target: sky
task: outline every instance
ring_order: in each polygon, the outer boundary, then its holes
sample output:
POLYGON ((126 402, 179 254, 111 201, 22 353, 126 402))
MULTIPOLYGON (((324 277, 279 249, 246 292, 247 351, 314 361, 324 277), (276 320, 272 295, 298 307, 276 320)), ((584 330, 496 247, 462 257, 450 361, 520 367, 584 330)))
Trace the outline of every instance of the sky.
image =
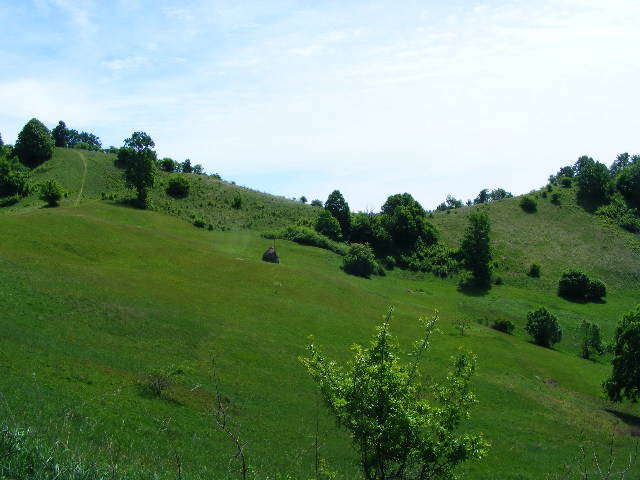
POLYGON ((530 0, 526 1, 338 0, 201 1, 125 0, 0 0, 0 133, 5 143, 13 143, 23 125, 34 116, 52 128, 62 119, 69 127, 96 133, 105 145, 120 146, 133 131, 145 131, 154 139, 158 156, 201 163, 207 171, 252 188, 282 196, 324 200, 333 189, 340 189, 353 210, 377 211, 390 194, 409 192, 429 210, 450 195, 463 199, 474 198, 481 189, 502 187, 518 195, 545 184, 548 176, 585 153, 608 165, 622 152, 640 153, 640 0, 530 0))

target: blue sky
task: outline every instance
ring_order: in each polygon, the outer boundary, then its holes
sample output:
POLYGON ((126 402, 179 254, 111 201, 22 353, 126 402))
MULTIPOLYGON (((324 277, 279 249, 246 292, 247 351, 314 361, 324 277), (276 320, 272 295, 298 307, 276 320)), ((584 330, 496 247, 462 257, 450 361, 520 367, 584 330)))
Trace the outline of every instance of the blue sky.
POLYGON ((236 2, 196 1, 0 0, 0 132, 5 142, 13 142, 22 125, 35 116, 52 128, 60 118, 73 128, 97 133, 106 145, 118 145, 135 130, 144 130, 154 138, 159 155, 203 164, 206 170, 256 189, 290 197, 326 198, 333 189, 340 189, 354 209, 377 210, 389 194, 408 191, 430 209, 450 194, 465 199, 474 197, 480 189, 502 187, 519 195, 544 184, 548 175, 586 153, 609 165, 619 152, 639 153, 640 4, 637 0, 459 1, 307 1, 285 0, 236 2))

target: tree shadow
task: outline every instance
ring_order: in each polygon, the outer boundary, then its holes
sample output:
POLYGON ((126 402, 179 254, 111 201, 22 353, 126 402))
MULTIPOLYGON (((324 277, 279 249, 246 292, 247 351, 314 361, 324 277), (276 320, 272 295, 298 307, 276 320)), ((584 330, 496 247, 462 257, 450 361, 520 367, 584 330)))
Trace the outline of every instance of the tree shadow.
POLYGON ((613 415, 623 422, 626 425, 630 427, 630 435, 634 437, 640 437, 640 417, 635 415, 617 411, 609 408, 605 408, 605 411, 613 415))
POLYGON ((491 288, 491 285, 485 286, 481 286, 474 284, 464 284, 458 286, 457 290, 461 293, 465 295, 475 297, 479 297, 486 296, 489 292, 491 288))

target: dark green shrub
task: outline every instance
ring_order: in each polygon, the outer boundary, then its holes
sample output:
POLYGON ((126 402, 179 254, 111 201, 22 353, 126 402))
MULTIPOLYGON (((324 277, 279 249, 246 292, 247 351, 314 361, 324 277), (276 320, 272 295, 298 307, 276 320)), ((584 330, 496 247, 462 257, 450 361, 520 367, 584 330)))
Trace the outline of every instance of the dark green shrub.
POLYGON ((534 199, 526 195, 521 198, 519 205, 522 209, 524 211, 528 213, 535 213, 537 210, 537 203, 534 199))
POLYGON ((166 189, 166 193, 171 196, 175 198, 184 198, 188 196, 190 189, 190 183, 185 177, 181 176, 173 176, 169 181, 166 189))
POLYGON ((589 279, 585 273, 574 270, 563 272, 558 285, 558 294, 563 297, 577 299, 581 299, 585 297, 588 291, 589 279))
POLYGON ((340 224, 336 218, 332 214, 329 210, 324 209, 320 214, 317 219, 315 225, 315 230, 321 234, 335 241, 339 241, 342 237, 342 232, 340 224))
POLYGON ((551 197, 551 203, 558 205, 561 203, 560 200, 560 195, 558 192, 554 192, 551 197))
POLYGON ((506 319, 507 320, 497 320, 492 324, 491 328, 501 332, 506 333, 510 335, 512 334, 515 328, 515 325, 510 320, 506 319))
POLYGON ((62 197, 64 192, 60 184, 55 180, 51 179, 42 183, 39 188, 40 194, 40 198, 45 201, 46 201, 49 207, 53 207, 58 206, 58 203, 62 197))
POLYGON ((502 277, 498 276, 495 279, 494 284, 499 286, 504 284, 504 281, 502 277))
POLYGON ((548 192, 552 192, 553 188, 554 187, 550 184, 549 183, 546 187, 546 189, 548 192))
POLYGON ((590 300, 599 300, 606 296, 606 287, 604 283, 600 280, 596 279, 590 279, 588 285, 586 294, 586 298, 590 300))
POLYGON ((572 185, 572 178, 568 177, 562 177, 560 180, 560 185, 565 188, 570 188, 572 185))
POLYGON ((583 320, 579 326, 578 331, 580 336, 581 348, 580 356, 586 359, 590 359, 594 353, 600 355, 604 352, 604 347, 601 340, 601 335, 599 326, 597 324, 583 320))
POLYGON ((377 263, 372 250, 369 245, 355 243, 351 245, 347 254, 343 259, 343 268, 346 273, 363 277, 368 278, 377 271, 377 263))
POLYGON ((206 224, 206 222, 201 218, 196 218, 193 223, 193 225, 199 228, 205 228, 206 224))
POLYGON ((540 277, 541 266, 540 265, 536 263, 532 263, 529 268, 529 270, 527 274, 531 277, 536 277, 534 278, 540 277))
POLYGON ((633 233, 640 231, 640 212, 636 209, 628 206, 624 199, 619 193, 615 193, 611 198, 610 203, 597 209, 595 213, 609 220, 623 228, 633 233))
POLYGON ((14 160, 0 158, 0 197, 13 196, 24 196, 28 195, 30 190, 29 179, 29 170, 14 160))
POLYGON ((624 196, 628 203, 633 207, 640 208, 640 161, 636 161, 622 170, 617 179, 616 183, 616 187, 620 193, 624 196))
POLYGON ((468 216, 469 222, 462 240, 460 250, 465 266, 472 274, 476 286, 485 287, 490 286, 491 271, 492 250, 490 246, 490 223, 488 215, 484 212, 473 212, 468 216))
POLYGON ((0 208, 3 207, 7 207, 15 204, 19 202, 21 196, 17 195, 10 195, 12 196, 0 197, 0 208))
POLYGON ((236 192, 233 197, 231 204, 231 207, 235 209, 240 209, 242 206, 243 201, 241 196, 240 194, 236 192))
POLYGON ((612 345, 613 352, 612 367, 612 375, 604 382, 603 386, 609 399, 616 402, 620 402, 626 398, 635 404, 640 398, 640 357, 638 353, 640 349, 640 304, 634 309, 624 314, 617 324, 612 345))
POLYGON ((54 148, 54 142, 50 132, 45 125, 38 120, 33 118, 25 125, 19 134, 14 147, 14 152, 24 165, 31 168, 38 166, 52 157, 54 148))
POLYGON ((544 199, 548 198, 547 197, 547 191, 542 191, 541 196, 544 199))
POLYGON ((546 308, 542 307, 533 312, 529 312, 527 315, 526 331, 532 336, 536 344, 544 347, 549 348, 554 344, 560 342, 562 338, 562 330, 559 325, 556 317, 549 312, 546 308))
POLYGON ((300 225, 295 225, 278 231, 265 233, 263 237, 270 239, 278 238, 292 241, 304 245, 314 246, 332 251, 340 255, 345 255, 347 251, 344 244, 340 244, 317 232, 312 228, 300 225))

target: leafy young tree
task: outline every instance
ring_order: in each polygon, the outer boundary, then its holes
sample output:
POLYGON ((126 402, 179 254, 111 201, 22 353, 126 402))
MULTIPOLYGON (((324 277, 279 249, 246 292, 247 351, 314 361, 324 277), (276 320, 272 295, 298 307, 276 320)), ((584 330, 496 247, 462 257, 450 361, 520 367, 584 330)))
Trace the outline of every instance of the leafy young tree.
POLYGON ((323 205, 322 201, 318 199, 315 199, 311 201, 310 205, 314 207, 323 207, 323 205))
POLYGON ((474 204, 479 204, 486 203, 490 201, 490 195, 488 189, 484 188, 486 189, 481 190, 478 195, 474 200, 474 204))
POLYGON ((578 328, 579 338, 580 336, 581 349, 580 356, 586 359, 590 359, 594 353, 600 355, 604 352, 604 347, 602 343, 600 329, 598 324, 584 320, 580 324, 578 328))
POLYGON ((186 159, 181 163, 180 168, 182 173, 192 173, 193 171, 193 166, 192 168, 190 159, 186 159))
POLYGON ((66 125, 64 121, 60 120, 57 126, 53 128, 52 132, 52 136, 54 140, 56 147, 67 147, 69 134, 66 125))
POLYGON ((484 212, 474 212, 469 215, 469 224, 465 232, 461 245, 461 251, 466 268, 471 272, 476 285, 484 287, 490 285, 491 271, 490 263, 492 258, 492 254, 490 244, 490 223, 488 215, 484 212))
POLYGON ((595 161, 589 157, 580 157, 575 167, 578 186, 578 195, 581 200, 587 199, 598 202, 604 202, 608 199, 610 179, 608 168, 603 164, 595 161))
POLYGON ((640 304, 636 308, 626 313, 618 323, 614 336, 613 345, 614 357, 612 361, 612 375, 605 381, 603 385, 609 399, 616 402, 620 402, 626 398, 635 404, 640 398, 640 356, 637 352, 640 352, 640 304))
POLYGON ((57 181, 53 179, 49 179, 43 183, 40 187, 40 195, 42 200, 46 201, 49 207, 53 207, 58 206, 60 200, 63 194, 63 190, 61 186, 57 181))
POLYGON ((512 198, 513 194, 501 188, 499 188, 491 191, 489 195, 490 201, 494 201, 503 199, 508 198, 512 198))
POLYGON ((536 344, 544 347, 549 348, 554 344, 560 342, 562 338, 562 330, 559 325, 556 317, 552 314, 544 307, 540 307, 538 310, 527 313, 527 322, 525 328, 528 333, 532 336, 536 344))
POLYGON ((316 231, 328 237, 333 240, 338 241, 342 239, 342 234, 338 220, 332 215, 330 211, 324 209, 320 214, 316 220, 315 227, 316 231))
POLYGON ((339 222, 341 231, 344 238, 349 238, 351 226, 351 216, 349 206, 348 204, 339 190, 334 190, 327 199, 324 206, 339 222))
POLYGON ((616 188, 623 196, 629 205, 636 208, 640 208, 640 162, 634 162, 622 170, 619 175, 616 182, 616 188))
POLYGON ((52 157, 54 145, 51 133, 44 124, 34 118, 25 125, 19 134, 14 147, 14 152, 25 166, 33 168, 48 160, 52 157))
POLYGON ((172 159, 168 157, 166 157, 159 160, 158 165, 159 169, 165 172, 174 172, 178 170, 178 163, 172 159))
POLYGON ((412 363, 404 364, 400 362, 401 352, 396 341, 389 331, 391 308, 383 324, 379 327, 369 347, 354 346, 354 359, 343 366, 326 359, 320 350, 313 344, 308 347, 309 356, 301 359, 310 374, 318 384, 325 403, 340 425, 350 432, 353 445, 358 452, 362 471, 366 480, 403 480, 454 479, 456 467, 464 461, 485 457, 489 446, 481 434, 457 434, 456 429, 462 420, 468 418, 471 406, 477 401, 470 389, 470 383, 476 367, 475 357, 468 354, 460 354, 453 360, 451 369, 443 381, 432 385, 420 385, 419 365, 425 352, 430 347, 430 339, 437 322, 437 313, 431 320, 420 320, 422 332, 412 351, 412 363), (430 391, 433 401, 428 400, 423 394, 424 389, 430 391))
POLYGON ((137 192, 137 199, 138 205, 142 208, 148 207, 148 191, 155 184, 155 180, 157 173, 156 162, 157 164, 156 153, 152 149, 155 145, 151 137, 144 132, 134 132, 131 137, 124 140, 124 147, 120 149, 118 156, 119 162, 126 166, 125 175, 125 179, 128 185, 135 188, 137 192))
POLYGON ((203 175, 204 173, 204 167, 200 164, 195 164, 192 169, 192 173, 196 174, 197 175, 203 175))
POLYGON ((367 278, 376 272, 377 264, 373 251, 369 245, 365 244, 352 243, 347 254, 343 259, 343 268, 346 273, 367 278))
POLYGON ((390 236, 393 243, 397 250, 413 250, 419 239, 426 245, 431 245, 437 242, 437 231, 433 225, 427 220, 425 211, 421 205, 408 193, 391 195, 382 207, 382 217, 380 221, 390 236))
POLYGON ((304 195, 300 197, 300 202, 304 204, 306 204, 308 200, 307 201, 306 195, 305 197, 304 195))
POLYGON ((616 159, 611 165, 609 169, 611 177, 615 177, 625 168, 631 163, 631 156, 626 152, 621 154, 617 155, 616 159))

